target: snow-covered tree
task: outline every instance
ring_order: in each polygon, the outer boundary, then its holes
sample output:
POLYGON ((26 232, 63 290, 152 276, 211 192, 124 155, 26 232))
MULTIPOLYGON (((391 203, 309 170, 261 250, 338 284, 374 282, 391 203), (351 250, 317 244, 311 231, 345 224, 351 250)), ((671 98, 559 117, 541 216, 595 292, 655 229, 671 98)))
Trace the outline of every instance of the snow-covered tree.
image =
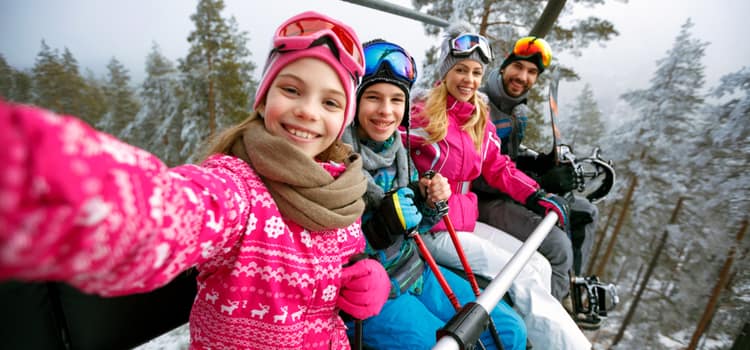
POLYGON ((589 84, 585 84, 579 95, 570 109, 570 115, 560 121, 562 131, 573 147, 576 154, 582 155, 590 153, 593 148, 601 146, 601 138, 603 137, 605 128, 602 119, 602 113, 597 103, 592 89, 589 84))
POLYGON ((721 146, 725 146, 742 145, 745 152, 747 152, 748 140, 750 140, 750 102, 750 67, 744 67, 737 72, 725 76, 720 79, 719 86, 713 90, 713 95, 719 98, 727 96, 733 96, 727 103, 720 106, 718 118, 719 127, 712 133, 712 137, 716 145, 721 146))
POLYGON ((196 27, 187 39, 191 44, 187 58, 180 60, 179 68, 183 75, 186 106, 184 113, 184 124, 181 137, 184 143, 182 153, 193 153, 210 136, 226 125, 230 125, 247 117, 250 111, 251 95, 254 91, 256 83, 251 77, 255 67, 249 59, 250 54, 247 48, 247 32, 239 32, 237 24, 233 17, 227 21, 220 15, 225 6, 222 0, 201 0, 198 4, 196 13, 190 16, 196 27))
POLYGON ((66 72, 59 56, 59 52, 50 48, 43 39, 41 45, 41 49, 37 56, 35 64, 32 70, 33 74, 33 103, 39 106, 47 108, 60 113, 64 113, 62 98, 64 92, 63 79, 66 72))
POLYGON ((620 141, 633 147, 618 148, 623 152, 627 152, 629 160, 640 168, 630 170, 642 180, 639 191, 657 195, 656 201, 648 202, 642 209, 658 209, 656 218, 668 216, 670 206, 676 195, 685 193, 689 173, 684 165, 687 152, 693 147, 695 132, 694 127, 699 119, 697 114, 704 101, 700 91, 704 83, 704 66, 702 62, 705 47, 709 44, 692 37, 690 30, 694 24, 689 18, 681 29, 672 47, 666 52, 666 56, 656 61, 657 69, 651 79, 651 84, 648 88, 628 92, 622 96, 639 114, 639 118, 624 130, 628 131, 622 134, 620 141), (653 207, 661 202, 663 206, 653 207), (659 199, 670 199, 663 202, 659 199))
MULTIPOLYGON (((684 276, 684 280, 699 281, 699 283, 686 283, 685 293, 695 298, 707 294, 707 289, 714 286, 718 279, 718 272, 726 261, 731 247, 737 245, 736 236, 743 220, 747 220, 750 207, 750 175, 747 171, 750 167, 750 69, 745 67, 720 79, 719 85, 712 90, 714 97, 729 99, 719 105, 706 107, 702 114, 704 118, 699 125, 698 144, 690 160, 691 167, 698 170, 695 182, 696 197, 705 204, 701 217, 705 234, 694 241, 695 250, 686 262, 688 274, 684 276)), ((746 297, 750 286, 750 273, 746 272, 750 266, 750 262, 742 257, 750 247, 746 238, 737 248, 733 266, 729 273, 733 276, 727 288, 723 290, 709 330, 704 336, 720 341, 737 335, 738 325, 745 321, 750 313, 746 297)), ((706 304, 702 302, 697 304, 702 312, 706 304)))
POLYGON ((103 91, 106 98, 106 102, 107 112, 97 125, 99 129, 117 136, 124 131, 126 127, 135 117, 139 109, 139 105, 133 89, 129 86, 130 78, 128 70, 113 56, 107 66, 108 71, 106 80, 103 91))
POLYGON ((678 198, 682 196, 687 197, 675 224, 670 226, 668 241, 649 282, 629 329, 630 335, 619 344, 625 348, 663 348, 666 342, 687 343, 705 305, 694 302, 706 289, 694 288, 690 285, 702 285, 717 271, 706 266, 715 266, 718 257, 698 253, 708 246, 715 248, 710 241, 702 237, 715 237, 727 226, 713 227, 705 223, 710 220, 700 181, 702 168, 694 166, 701 161, 695 157, 703 133, 704 99, 701 90, 704 84, 704 67, 702 60, 707 43, 692 37, 693 22, 689 19, 683 25, 673 44, 664 57, 656 61, 657 68, 647 89, 631 91, 622 96, 637 114, 637 118, 618 128, 609 143, 618 145, 613 151, 621 178, 637 177, 638 183, 628 220, 618 243, 615 257, 633 269, 652 258, 655 244, 645 244, 664 231, 678 198), (704 267, 696 268, 697 258, 704 267))
POLYGON ((17 70, 8 64, 4 56, 0 53, 0 97, 10 101, 25 103, 30 103, 32 99, 32 79, 30 74, 21 70, 17 70))
POLYGON ((173 63, 162 55, 158 45, 154 44, 146 59, 146 77, 139 92, 140 101, 142 106, 133 122, 128 125, 123 134, 125 139, 157 155, 170 166, 185 162, 189 155, 181 153, 183 146, 181 135, 183 121, 182 112, 183 108, 181 94, 180 76, 173 63))

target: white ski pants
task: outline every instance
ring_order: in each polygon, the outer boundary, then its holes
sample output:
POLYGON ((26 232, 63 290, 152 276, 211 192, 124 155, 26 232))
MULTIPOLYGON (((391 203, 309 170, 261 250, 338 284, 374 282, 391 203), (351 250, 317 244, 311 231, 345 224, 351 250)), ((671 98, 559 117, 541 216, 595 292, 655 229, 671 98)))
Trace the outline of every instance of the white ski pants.
MULTIPOLYGON (((514 303, 514 307, 524 320, 530 340, 534 348, 571 350, 590 349, 591 344, 572 319, 559 301, 550 294, 551 268, 549 263, 540 253, 535 252, 511 285, 509 292, 514 303)), ((457 232, 462 248, 474 274, 493 279, 523 243, 511 235, 478 221, 474 232, 457 232)), ((455 269, 464 270, 448 232, 438 232, 423 235, 425 244, 438 263, 455 269)))

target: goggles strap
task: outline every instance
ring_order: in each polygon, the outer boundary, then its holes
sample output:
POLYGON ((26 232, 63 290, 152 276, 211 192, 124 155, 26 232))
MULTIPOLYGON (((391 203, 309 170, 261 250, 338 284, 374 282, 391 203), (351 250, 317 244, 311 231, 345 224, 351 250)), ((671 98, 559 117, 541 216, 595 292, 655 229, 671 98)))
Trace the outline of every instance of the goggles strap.
POLYGON ((489 64, 493 57, 490 45, 486 38, 477 34, 463 34, 451 40, 451 50, 454 55, 458 56, 469 55, 475 51, 478 50, 486 64, 489 64), (463 38, 469 38, 469 46, 465 47, 459 43, 461 42, 463 38))
MULTIPOLYGON (((349 74, 352 79, 356 82, 360 79, 355 72, 351 72, 341 60, 340 52, 338 47, 333 40, 335 40, 328 35, 325 35, 318 38, 311 42, 309 46, 304 49, 307 49, 317 46, 321 46, 325 45, 332 53, 334 56, 345 69, 349 74)), ((285 49, 286 44, 282 43, 281 44, 273 48, 269 54, 269 57, 275 53, 280 53, 290 52, 303 49, 285 49)))

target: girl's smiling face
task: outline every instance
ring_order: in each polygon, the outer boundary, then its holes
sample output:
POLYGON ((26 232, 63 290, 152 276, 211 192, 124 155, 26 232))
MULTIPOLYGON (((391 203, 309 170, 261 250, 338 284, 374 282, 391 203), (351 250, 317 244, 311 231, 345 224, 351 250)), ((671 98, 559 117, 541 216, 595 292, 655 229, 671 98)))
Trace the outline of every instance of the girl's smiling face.
POLYGON ((455 98, 460 101, 465 102, 469 101, 479 87, 484 73, 482 64, 471 59, 464 59, 455 64, 447 73, 444 81, 448 92, 455 98))
POLYGON ((345 119, 346 103, 346 96, 343 86, 336 73, 326 62, 313 58, 303 58, 289 64, 282 69, 273 80, 262 107, 265 127, 271 134, 282 137, 297 147, 304 153, 313 158, 329 147, 337 138, 345 119))

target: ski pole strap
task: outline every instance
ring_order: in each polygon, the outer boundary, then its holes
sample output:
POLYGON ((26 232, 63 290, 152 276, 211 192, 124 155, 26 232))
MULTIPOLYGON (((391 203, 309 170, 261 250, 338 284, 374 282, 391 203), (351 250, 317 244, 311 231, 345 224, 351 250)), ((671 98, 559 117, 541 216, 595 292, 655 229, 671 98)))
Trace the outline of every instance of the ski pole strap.
POLYGON ((471 188, 471 182, 467 181, 461 181, 463 182, 452 183, 451 185, 451 189, 452 193, 462 194, 466 194, 470 192, 471 188))
POLYGON ((460 349, 465 349, 470 348, 478 341, 480 336, 487 327, 490 319, 488 312, 480 305, 475 302, 470 302, 465 305, 441 328, 437 330, 436 334, 438 340, 445 336, 451 336, 458 344, 460 349))

